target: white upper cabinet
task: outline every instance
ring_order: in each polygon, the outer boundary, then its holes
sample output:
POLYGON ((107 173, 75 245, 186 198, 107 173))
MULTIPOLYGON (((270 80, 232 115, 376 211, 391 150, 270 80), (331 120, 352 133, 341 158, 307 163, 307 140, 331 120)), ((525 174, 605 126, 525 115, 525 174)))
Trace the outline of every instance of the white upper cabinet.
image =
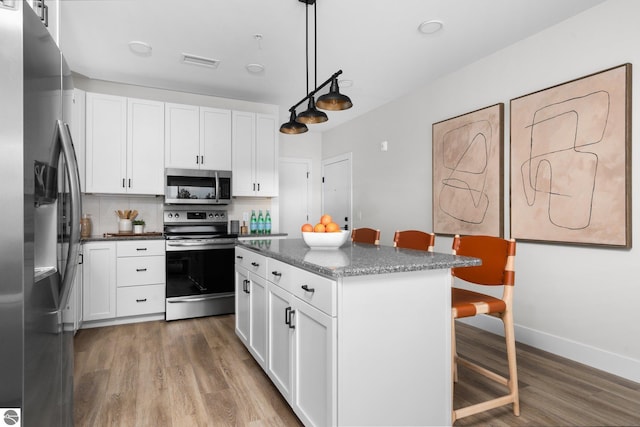
POLYGON ((128 110, 127 167, 127 192, 139 194, 164 194, 164 103, 153 101, 128 98, 128 110))
POLYGON ((210 170, 231 170, 231 112, 228 110, 180 104, 166 103, 165 133, 166 137, 165 148, 165 167, 172 168, 205 169, 210 170))
POLYGON ((117 96, 91 93, 86 93, 86 192, 94 193, 139 194, 163 194, 164 158, 162 149, 164 145, 164 104, 161 102, 137 99, 129 99, 117 96))
POLYGON ((227 110, 205 107, 200 107, 200 152, 201 158, 200 167, 209 170, 231 170, 231 150, 232 146, 231 139, 231 111, 227 110))
POLYGON ((277 119, 274 115, 237 111, 232 112, 232 156, 233 188, 232 195, 238 196, 277 197, 278 193, 278 146, 277 119))

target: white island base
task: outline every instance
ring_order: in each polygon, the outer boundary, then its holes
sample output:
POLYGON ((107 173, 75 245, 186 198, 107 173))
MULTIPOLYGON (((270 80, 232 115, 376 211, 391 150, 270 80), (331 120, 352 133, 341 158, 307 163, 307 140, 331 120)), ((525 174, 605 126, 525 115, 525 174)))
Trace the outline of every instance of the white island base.
POLYGON ((344 267, 323 267, 314 256, 314 265, 309 262, 309 252, 302 243, 288 240, 258 248, 246 244, 236 247, 236 333, 306 426, 405 426, 450 425, 452 408, 451 359, 451 283, 449 267, 476 265, 478 260, 442 254, 421 254, 416 251, 399 251, 389 247, 365 247, 352 245, 342 249, 344 267), (369 256, 381 261, 372 263, 369 256))

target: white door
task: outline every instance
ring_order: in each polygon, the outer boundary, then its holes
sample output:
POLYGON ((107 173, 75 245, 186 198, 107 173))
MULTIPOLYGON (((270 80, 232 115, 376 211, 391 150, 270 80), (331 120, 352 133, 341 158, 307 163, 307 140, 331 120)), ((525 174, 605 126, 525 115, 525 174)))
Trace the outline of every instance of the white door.
POLYGON ((240 267, 236 266, 235 271, 235 284, 236 288, 235 309, 236 333, 241 340, 248 346, 250 336, 250 282, 248 278, 248 271, 240 267))
POLYGON ((250 323, 249 346, 251 352, 262 367, 266 370, 267 333, 267 283, 265 279, 256 275, 252 274, 251 277, 250 296, 250 323))
POLYGON ((165 167, 198 169, 201 161, 199 149, 200 139, 199 130, 199 107, 190 105, 165 103, 165 167))
POLYGON ((267 290, 268 310, 268 329, 267 333, 268 341, 267 373, 273 382, 283 395, 288 402, 290 398, 293 384, 292 345, 294 329, 290 322, 296 313, 291 313, 292 309, 292 295, 275 285, 269 284, 267 290))
POLYGON ((352 206, 351 153, 347 153, 330 159, 323 160, 322 165, 323 186, 322 187, 322 213, 331 215, 333 219, 342 229, 349 230, 352 228, 352 216, 351 212, 352 206))
POLYGON ((310 186, 311 168, 311 159, 280 158, 279 167, 280 180, 279 191, 280 212, 279 214, 280 222, 280 232, 286 233, 291 237, 300 237, 299 233, 302 225, 306 223, 310 223, 320 218, 310 218, 311 184, 310 186))
POLYGON ((165 116, 164 103, 155 101, 128 98, 127 111, 128 116, 127 125, 127 192, 139 194, 147 194, 156 195, 164 193, 164 122, 165 116))

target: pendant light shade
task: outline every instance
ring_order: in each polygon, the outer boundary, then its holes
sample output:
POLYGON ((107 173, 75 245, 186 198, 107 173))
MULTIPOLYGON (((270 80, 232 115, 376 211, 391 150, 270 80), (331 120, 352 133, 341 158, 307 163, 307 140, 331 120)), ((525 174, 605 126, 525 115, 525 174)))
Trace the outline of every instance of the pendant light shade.
POLYGON ((282 124, 280 128, 280 133, 291 134, 299 134, 307 132, 308 130, 307 126, 303 123, 296 121, 296 111, 292 109, 289 122, 282 124))
POLYGON ((334 111, 345 110, 351 108, 353 104, 348 96, 344 95, 339 92, 339 87, 337 78, 333 78, 331 84, 330 91, 327 93, 319 97, 316 106, 321 109, 325 110, 334 111))
POLYGON ((308 109, 305 111, 299 114, 296 120, 301 123, 308 124, 315 124, 325 122, 328 120, 328 116, 323 112, 316 109, 315 101, 314 96, 309 97, 308 109))

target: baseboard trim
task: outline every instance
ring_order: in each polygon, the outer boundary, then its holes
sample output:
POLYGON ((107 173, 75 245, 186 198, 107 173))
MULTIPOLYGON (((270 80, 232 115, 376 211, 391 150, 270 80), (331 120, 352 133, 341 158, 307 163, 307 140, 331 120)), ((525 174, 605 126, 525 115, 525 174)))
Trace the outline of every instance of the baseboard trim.
MULTIPOLYGON (((517 341, 554 354, 635 382, 640 383, 640 360, 635 359, 564 338, 515 324, 515 333, 517 341)), ((477 316, 473 318, 460 319, 461 321, 499 335, 504 335, 502 323, 496 319, 485 316, 477 316)))

